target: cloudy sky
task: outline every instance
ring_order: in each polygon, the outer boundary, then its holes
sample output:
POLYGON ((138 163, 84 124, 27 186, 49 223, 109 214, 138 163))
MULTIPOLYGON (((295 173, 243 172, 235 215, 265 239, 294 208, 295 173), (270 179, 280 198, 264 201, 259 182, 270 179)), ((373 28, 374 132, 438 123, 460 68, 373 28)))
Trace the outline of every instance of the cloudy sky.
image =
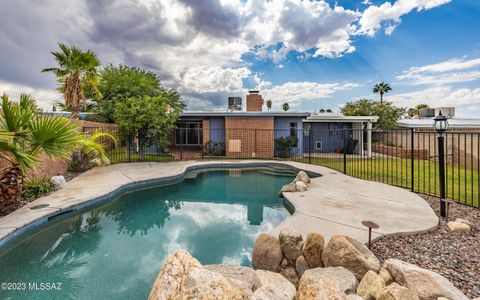
POLYGON ((271 99, 278 110, 283 102, 289 102, 293 110, 310 111, 327 108, 337 111, 343 103, 363 97, 378 98, 370 92, 375 82, 388 81, 394 89, 386 98, 400 106, 412 106, 422 102, 435 106, 456 106, 458 117, 480 117, 480 17, 480 0, 328 0, 312 1, 290 0, 99 0, 79 1, 41 0, 0 0, 0 41, 0 93, 6 92, 15 98, 21 92, 28 92, 35 96, 42 107, 50 108, 52 102, 60 100, 61 96, 55 92, 56 82, 52 74, 39 73, 42 68, 55 65, 49 51, 56 49, 58 41, 94 51, 105 65, 123 63, 147 68, 156 72, 166 87, 177 88, 187 102, 189 110, 225 110, 226 96, 245 95, 248 89, 259 88, 265 99, 271 99))

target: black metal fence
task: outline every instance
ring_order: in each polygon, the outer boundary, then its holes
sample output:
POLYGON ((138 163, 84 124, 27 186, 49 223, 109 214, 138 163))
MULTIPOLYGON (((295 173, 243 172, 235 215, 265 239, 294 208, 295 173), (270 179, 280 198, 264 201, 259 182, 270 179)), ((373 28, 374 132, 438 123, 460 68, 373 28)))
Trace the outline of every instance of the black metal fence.
MULTIPOLYGON (((118 140, 116 145, 105 139, 107 153, 112 163, 198 159, 264 159, 289 160, 325 166, 355 177, 384 183, 409 189, 415 192, 436 196, 440 195, 438 140, 437 133, 430 131, 418 131, 411 129, 377 130, 355 129, 321 130, 287 129, 283 130, 259 129, 229 129, 177 128, 163 137, 154 132, 147 132, 140 135, 122 131, 114 127, 108 128, 84 128, 86 134, 91 134, 97 130, 110 133, 118 140)), ((445 155, 445 197, 454 201, 479 208, 480 199, 480 132, 459 132, 452 131, 444 133, 445 155)))

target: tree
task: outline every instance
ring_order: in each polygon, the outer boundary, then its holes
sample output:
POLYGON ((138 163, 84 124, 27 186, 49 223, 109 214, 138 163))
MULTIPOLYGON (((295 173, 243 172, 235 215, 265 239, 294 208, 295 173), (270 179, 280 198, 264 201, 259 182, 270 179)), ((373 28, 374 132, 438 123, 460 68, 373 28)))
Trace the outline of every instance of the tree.
POLYGON ((115 66, 109 65, 100 72, 101 77, 98 88, 103 97, 97 101, 97 112, 108 122, 115 122, 114 113, 116 104, 130 98, 140 98, 146 96, 153 97, 159 95, 162 91, 159 78, 154 73, 140 68, 123 65, 115 66))
POLYGON ((409 118, 412 118, 419 117, 420 111, 420 110, 424 109, 429 108, 429 105, 427 104, 418 104, 418 105, 412 108, 408 109, 407 114, 409 118))
POLYGON ((181 114, 185 106, 178 93, 173 90, 162 90, 156 96, 145 96, 128 98, 115 104, 114 113, 114 119, 120 128, 131 134, 138 139, 138 149, 139 159, 143 160, 146 147, 154 142, 160 146, 168 145, 168 134, 173 127, 176 120, 181 114))
POLYGON ((331 110, 333 109, 328 108, 325 110, 325 112, 330 113, 334 112, 331 110))
POLYGON ((386 92, 387 93, 392 90, 392 89, 388 83, 380 82, 373 87, 373 93, 377 93, 380 94, 380 104, 383 104, 383 96, 386 92))
POLYGON ((282 108, 286 113, 289 109, 290 108, 288 103, 286 102, 282 105, 282 108))
POLYGON ((86 93, 95 94, 99 97, 101 96, 96 87, 98 83, 98 74, 97 70, 100 65, 100 61, 94 53, 90 51, 85 51, 73 46, 69 46, 59 43, 60 51, 53 51, 51 52, 58 64, 58 67, 48 68, 43 69, 42 72, 51 72, 56 75, 59 85, 59 91, 63 92, 65 105, 67 109, 72 111, 71 118, 78 119, 81 107, 86 105, 86 93))
POLYGON ((272 107, 272 100, 267 100, 266 102, 267 110, 270 111, 272 107))
POLYGON ((388 129, 395 128, 397 120, 401 118, 405 114, 406 108, 399 108, 394 106, 388 102, 381 104, 377 101, 366 99, 361 99, 354 102, 347 102, 341 109, 341 113, 346 116, 378 116, 379 118, 378 122, 374 124, 374 128, 388 129))
POLYGON ((0 132, 3 137, 0 143, 0 157, 10 164, 0 175, 0 209, 1 213, 17 208, 20 204, 25 172, 34 167, 37 162, 42 151, 50 156, 62 157, 66 158, 77 145, 81 144, 83 136, 79 131, 77 125, 62 117, 51 117, 39 114, 34 101, 30 96, 22 94, 18 103, 11 101, 5 93, 1 98, 2 100, 0 114, 0 132))

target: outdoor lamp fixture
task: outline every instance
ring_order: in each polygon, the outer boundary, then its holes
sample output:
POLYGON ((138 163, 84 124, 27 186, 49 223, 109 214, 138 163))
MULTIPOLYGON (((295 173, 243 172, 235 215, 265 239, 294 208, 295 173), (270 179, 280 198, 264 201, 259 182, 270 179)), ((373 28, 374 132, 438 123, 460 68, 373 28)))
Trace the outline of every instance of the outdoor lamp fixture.
POLYGON ((449 126, 447 117, 443 116, 441 111, 440 110, 438 117, 437 115, 434 119, 434 128, 438 135, 443 135, 443 133, 448 129, 448 125, 449 126))
POLYGON ((444 133, 448 128, 448 121, 446 117, 442 115, 441 110, 438 115, 434 119, 434 128, 437 133, 438 147, 439 184, 440 194, 440 216, 446 218, 447 216, 447 206, 445 198, 445 156, 444 137, 444 133))

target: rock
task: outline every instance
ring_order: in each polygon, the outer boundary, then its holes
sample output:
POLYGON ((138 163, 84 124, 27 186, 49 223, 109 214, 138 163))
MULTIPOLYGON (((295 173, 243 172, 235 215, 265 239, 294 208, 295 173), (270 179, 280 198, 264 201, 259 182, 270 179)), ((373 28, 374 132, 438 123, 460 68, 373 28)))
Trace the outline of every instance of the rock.
POLYGON ((400 285, 394 282, 393 283, 383 288, 380 292, 380 294, 377 300, 418 300, 418 297, 407 288, 400 285))
POLYGON ((312 232, 307 234, 306 240, 302 248, 302 252, 309 267, 310 268, 323 267, 322 258, 322 254, 325 246, 325 242, 324 238, 321 234, 312 232))
POLYGON ((254 270, 248 267, 239 266, 230 264, 220 264, 218 265, 208 265, 204 266, 204 269, 223 275, 230 283, 238 288, 250 291, 252 290, 254 270))
POLYGON ((323 282, 327 281, 332 284, 327 285, 334 287, 342 293, 347 294, 351 294, 356 292, 358 284, 357 280, 353 273, 342 267, 328 267, 324 268, 320 268, 310 269, 304 272, 304 273, 300 279, 300 286, 302 281, 306 280, 314 282, 323 282))
POLYGON ((258 269, 269 270, 275 272, 279 269, 279 266, 283 258, 283 255, 279 240, 274 236, 265 233, 261 233, 258 237, 255 243, 252 255, 252 265, 254 269, 258 269))
POLYGON ((290 184, 283 185, 281 189, 280 194, 282 194, 284 192, 295 192, 297 191, 296 184, 294 183, 288 183, 290 184))
POLYGON ((299 256, 296 261, 296 270, 299 276, 301 277, 306 270, 310 268, 309 267, 304 257, 305 256, 299 256))
POLYGON ((283 227, 280 232, 279 237, 281 249, 285 257, 290 265, 294 266, 298 257, 302 255, 302 235, 299 233, 291 231, 283 227))
POLYGON ((342 266, 354 273, 357 279, 361 280, 366 273, 370 270, 378 272, 380 268, 380 263, 376 257, 365 245, 358 241, 349 237, 338 235, 333 235, 327 245, 323 252, 322 257, 323 264, 326 266, 342 266))
POLYGON ((451 221, 447 223, 447 225, 449 229, 452 233, 460 233, 469 232, 470 230, 470 226, 461 222, 451 221))
POLYGON ((386 285, 383 279, 375 272, 370 270, 365 275, 362 279, 358 286, 357 291, 357 295, 361 296, 367 300, 373 300, 379 297, 381 291, 386 285))
POLYGON ((306 172, 302 170, 298 172, 295 179, 301 181, 302 181, 307 184, 311 182, 310 178, 306 172))
POLYGON ((253 277, 253 292, 252 299, 292 299, 296 296, 296 291, 295 286, 281 275, 273 272, 261 270, 256 270, 253 277), (269 295, 270 297, 265 298, 265 295, 269 295))
POLYGON ((108 157, 105 157, 103 160, 103 161, 98 158, 95 158, 91 160, 92 165, 97 167, 98 166, 107 166, 111 164, 110 159, 109 161, 108 157))
POLYGON ((456 222, 465 224, 471 227, 475 227, 475 225, 471 222, 469 220, 460 218, 456 218, 455 221, 456 222))
POLYGON ((389 271, 395 281, 399 284, 408 288, 421 299, 436 299, 439 297, 443 297, 458 300, 469 299, 449 281, 444 277, 436 273, 419 267, 415 265, 404 262, 397 259, 387 259, 384 264, 385 268, 389 271))
POLYGON ((382 266, 379 272, 379 276, 383 279, 386 285, 388 285, 393 282, 393 279, 391 275, 388 270, 384 267, 382 266))
POLYGON ((302 181, 295 181, 296 189, 296 191, 300 192, 304 192, 308 190, 306 183, 302 181))
POLYGON ((437 298, 437 300, 452 300, 447 298, 442 297, 438 297, 440 298, 437 298))
POLYGON ((349 271, 342 267, 332 267, 330 268, 318 268, 307 270, 300 279, 297 295, 297 300, 307 300, 320 299, 324 300, 335 299, 346 299, 346 293, 355 293, 358 282, 354 275, 349 271))
POLYGON ((281 267, 282 267, 284 268, 288 266, 288 261, 284 258, 281 263, 281 267))
POLYGON ((187 281, 187 277, 192 268, 201 266, 200 262, 191 256, 187 251, 179 250, 168 257, 156 279, 148 299, 150 300, 157 299, 164 299, 171 298, 181 292, 186 281, 187 281))
POLYGON ((365 299, 360 296, 355 294, 349 294, 348 296, 347 294, 346 300, 363 300, 365 299))
POLYGON ((58 190, 64 188, 66 185, 66 181, 64 176, 60 175, 56 176, 52 176, 50 180, 53 185, 55 190, 58 190))
POLYGON ((287 268, 282 269, 280 273, 289 281, 296 287, 298 287, 299 277, 296 272, 295 268, 291 267, 287 267, 287 268))
POLYGON ((190 271, 188 275, 182 291, 173 297, 175 299, 250 299, 251 295, 251 290, 247 290, 239 289, 233 285, 224 277, 222 275, 200 267, 193 267, 190 271))

